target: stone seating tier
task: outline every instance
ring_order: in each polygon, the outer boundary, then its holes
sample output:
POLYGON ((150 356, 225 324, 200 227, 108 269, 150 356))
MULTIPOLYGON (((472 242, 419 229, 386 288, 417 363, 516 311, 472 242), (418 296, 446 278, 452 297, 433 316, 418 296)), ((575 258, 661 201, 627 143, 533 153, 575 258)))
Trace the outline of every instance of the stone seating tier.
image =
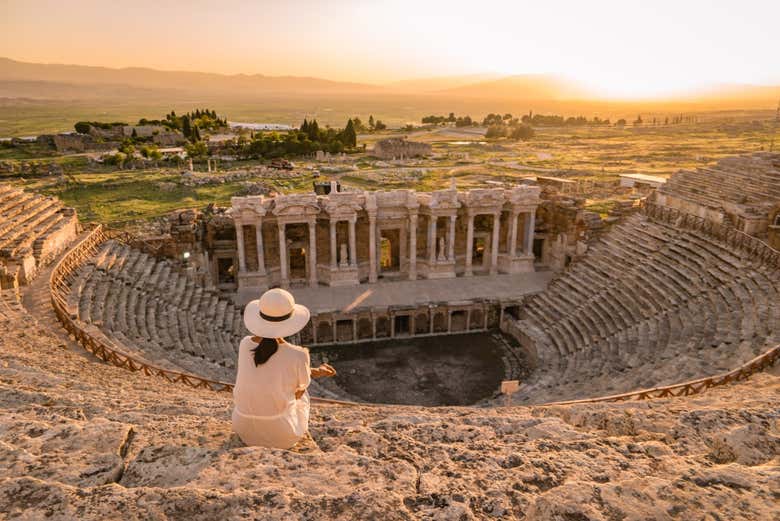
MULTIPOLYGON (((771 465, 780 453, 774 428, 780 379, 770 374, 755 374, 746 382, 708 390, 706 394, 645 402, 582 404, 551 407, 401 407, 313 403, 309 436, 291 450, 246 447, 231 430, 232 395, 194 388, 102 363, 46 327, 3 294, 0 300, 0 351, 3 355, 0 372, 0 504, 7 519, 103 520, 108 519, 385 519, 389 521, 435 519, 687 519, 701 512, 717 512, 721 519, 772 519, 778 509, 771 465)), ((84 290, 92 274, 79 281, 84 290)))
POLYGON ((780 271, 757 264, 714 239, 659 223, 638 214, 632 216, 600 239, 583 259, 574 263, 543 292, 532 297, 524 309, 520 329, 527 330, 535 345, 539 366, 521 389, 521 400, 536 403, 614 393, 672 383, 725 371, 757 355, 780 340, 780 271))
POLYGON ((745 204, 752 205, 770 204, 774 201, 780 200, 780 155, 763 153, 746 156, 731 157, 720 160, 716 165, 711 167, 680 171, 668 179, 667 183, 658 190, 662 193, 682 198, 712 208, 720 208, 724 201, 739 205, 745 204))
POLYGON ((0 260, 13 274, 14 279, 23 284, 28 283, 35 277, 41 266, 47 264, 74 239, 78 232, 78 221, 75 213, 72 209, 63 207, 58 199, 25 192, 4 184, 0 184, 0 260))
POLYGON ((82 268, 71 287, 71 295, 68 300, 72 310, 82 322, 94 325, 121 350, 128 350, 153 363, 165 363, 168 368, 182 370, 225 381, 233 381, 235 370, 236 347, 244 333, 240 311, 230 302, 217 296, 216 292, 202 287, 186 274, 178 272, 168 260, 160 261, 138 250, 115 241, 107 241, 93 259, 82 268))

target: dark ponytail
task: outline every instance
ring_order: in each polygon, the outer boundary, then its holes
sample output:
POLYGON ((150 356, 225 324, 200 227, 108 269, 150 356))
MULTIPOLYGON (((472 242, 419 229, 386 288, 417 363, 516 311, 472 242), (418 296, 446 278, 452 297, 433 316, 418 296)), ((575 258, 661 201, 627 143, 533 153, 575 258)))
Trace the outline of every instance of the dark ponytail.
MULTIPOLYGON (((259 344, 252 350, 255 366, 258 366, 265 363, 278 349, 278 344, 275 338, 260 338, 259 344)), ((252 338, 256 339, 257 337, 252 338)))

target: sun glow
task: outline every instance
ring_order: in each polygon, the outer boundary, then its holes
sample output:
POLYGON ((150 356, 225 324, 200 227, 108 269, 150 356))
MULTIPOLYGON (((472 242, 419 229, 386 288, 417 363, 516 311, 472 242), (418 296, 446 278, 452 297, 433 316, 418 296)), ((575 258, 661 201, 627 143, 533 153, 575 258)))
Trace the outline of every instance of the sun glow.
POLYGON ((552 73, 577 80, 588 90, 605 97, 654 97, 686 91, 714 83, 780 84, 780 31, 775 27, 780 16, 780 2, 749 0, 736 3, 717 0, 659 1, 571 1, 521 2, 426 1, 364 2, 356 0, 271 2, 267 1, 229 0, 222 2, 152 2, 147 0, 118 4, 86 0, 34 3, 11 0, 4 2, 0 25, 2 55, 25 61, 113 66, 142 66, 163 69, 278 75, 298 75, 381 84, 414 77, 487 73, 509 74, 552 73), (185 9, 187 25, 171 25, 171 21, 179 19, 185 9), (128 38, 115 38, 117 32, 127 33, 128 38))

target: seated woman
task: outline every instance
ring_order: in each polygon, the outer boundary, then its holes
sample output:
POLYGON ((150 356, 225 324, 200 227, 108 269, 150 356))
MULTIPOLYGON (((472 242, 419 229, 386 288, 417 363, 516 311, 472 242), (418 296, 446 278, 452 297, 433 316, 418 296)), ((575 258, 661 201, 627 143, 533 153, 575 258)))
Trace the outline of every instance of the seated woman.
POLYGON ((252 301, 245 307, 244 320, 246 327, 254 336, 247 336, 240 342, 234 393, 233 428, 245 444, 288 449, 292 447, 308 430, 310 404, 307 389, 312 377, 335 376, 335 370, 326 363, 312 371, 308 349, 287 343, 283 338, 295 334, 305 326, 310 316, 308 309, 295 303, 292 295, 283 289, 273 289, 264 293, 260 299, 252 301))

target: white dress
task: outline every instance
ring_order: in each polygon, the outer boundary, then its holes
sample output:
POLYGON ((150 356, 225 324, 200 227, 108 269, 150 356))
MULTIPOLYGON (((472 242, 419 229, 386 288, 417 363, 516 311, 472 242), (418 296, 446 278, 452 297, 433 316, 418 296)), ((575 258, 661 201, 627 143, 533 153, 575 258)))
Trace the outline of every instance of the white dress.
POLYGON ((310 383, 310 358, 308 350, 285 342, 280 344, 276 352, 263 364, 255 366, 252 350, 257 345, 249 335, 241 341, 239 349, 236 380, 234 390, 234 407, 232 417, 233 428, 245 444, 288 449, 293 446, 308 430, 310 404, 308 391, 299 399, 295 399, 295 391, 306 390, 310 383))

